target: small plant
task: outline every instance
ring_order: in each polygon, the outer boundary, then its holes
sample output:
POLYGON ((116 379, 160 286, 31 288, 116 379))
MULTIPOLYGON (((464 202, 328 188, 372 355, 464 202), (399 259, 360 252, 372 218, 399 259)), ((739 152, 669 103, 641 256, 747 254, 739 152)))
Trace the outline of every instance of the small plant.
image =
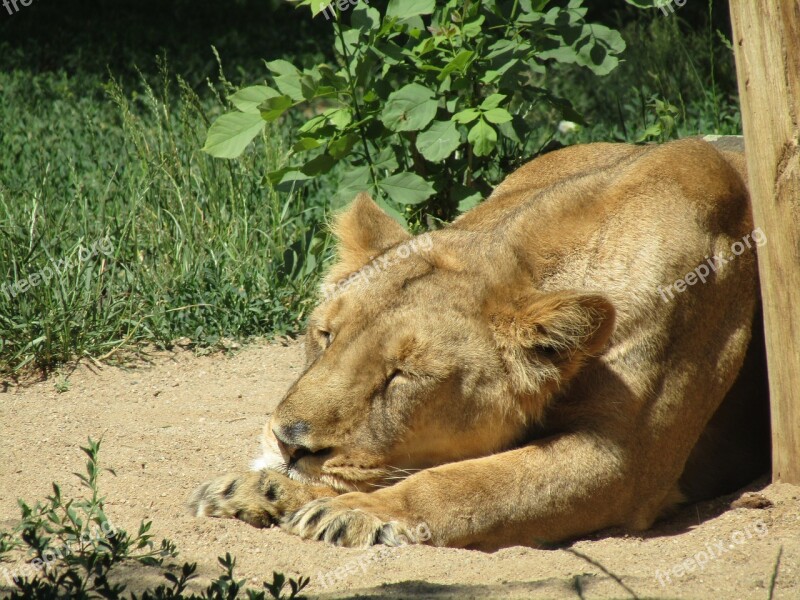
POLYGON ((71 383, 68 378, 63 375, 59 375, 57 379, 55 380, 54 385, 56 392, 61 393, 65 393, 71 389, 71 383))
POLYGON ((567 98, 556 96, 548 87, 547 75, 553 63, 577 64, 602 77, 615 69, 626 44, 615 30, 585 20, 587 9, 582 0, 557 3, 550 0, 517 0, 512 3, 489 0, 391 0, 381 9, 364 2, 343 13, 336 2, 304 0, 298 5, 311 5, 316 13, 326 10, 335 14, 333 30, 336 65, 321 64, 303 71, 283 59, 267 62, 273 84, 243 88, 229 98, 237 110, 221 116, 210 128, 204 149, 215 157, 235 158, 272 122, 299 105, 309 105, 313 116, 296 129, 288 164, 267 175, 272 184, 289 188, 329 172, 340 162, 345 165, 338 183, 337 203, 349 201, 357 192, 368 191, 397 219, 419 222, 424 214, 447 220, 474 205, 510 170, 531 156, 553 136, 559 119, 583 122, 567 98))
MULTIPOLYGON (((170 582, 171 586, 162 584, 152 591, 145 591, 140 600, 236 600, 244 589, 245 580, 236 581, 234 574, 235 560, 228 552, 225 557, 219 557, 218 562, 225 572, 220 577, 210 583, 202 595, 184 594, 189 581, 195 578, 196 563, 184 563, 179 576, 172 573, 165 573, 165 578, 170 582)), ((273 572, 273 580, 270 584, 264 581, 263 585, 274 600, 305 600, 298 593, 308 585, 310 579, 301 577, 297 580, 291 579, 286 580, 283 574, 273 572), (289 596, 283 594, 283 590, 287 583, 290 587, 289 596)), ((264 592, 246 589, 248 600, 265 600, 266 596, 264 592)), ((137 596, 131 595, 132 600, 137 600, 137 596)))
POLYGON ((676 118, 680 115, 680 110, 675 106, 653 95, 646 106, 651 109, 653 121, 645 130, 636 142, 654 141, 663 142, 678 138, 676 126, 676 118))
MULTIPOLYGON (((100 472, 97 456, 101 445, 90 438, 87 447, 81 448, 88 457, 85 474, 75 473, 90 493, 88 498, 63 500, 59 484, 53 484, 53 492, 43 504, 38 502, 32 507, 20 500, 22 519, 13 532, 0 532, 0 561, 7 559, 7 554, 25 551, 29 562, 16 569, 1 568, 0 590, 6 581, 16 587, 3 590, 3 597, 12 600, 67 598, 78 600, 97 598, 139 600, 135 593, 126 594, 124 585, 113 582, 112 571, 123 562, 134 562, 146 567, 163 567, 164 559, 176 557, 178 553, 173 542, 165 539, 157 546, 149 533, 152 522, 141 522, 137 534, 132 535, 112 524, 104 510, 104 498, 99 494, 98 479, 100 472)), ((241 592, 246 591, 248 600, 266 600, 265 591, 245 589, 243 580, 237 581, 234 576, 235 559, 227 555, 218 559, 224 571, 222 575, 211 582, 202 594, 185 593, 189 581, 196 577, 196 563, 184 563, 177 574, 165 569, 166 583, 142 592, 141 600, 236 600, 241 592)), ((309 578, 287 579, 279 573, 273 573, 273 581, 262 584, 274 600, 300 599, 299 592, 309 584, 309 578), (289 595, 282 594, 288 583, 289 595)))
POLYGON ((281 573, 273 572, 273 582, 269 584, 265 582, 264 586, 275 600, 291 600, 295 598, 301 598, 298 594, 309 584, 310 578, 301 576, 298 580, 290 579, 286 580, 285 576, 281 573), (288 583, 290 590, 288 596, 283 595, 283 589, 288 583))

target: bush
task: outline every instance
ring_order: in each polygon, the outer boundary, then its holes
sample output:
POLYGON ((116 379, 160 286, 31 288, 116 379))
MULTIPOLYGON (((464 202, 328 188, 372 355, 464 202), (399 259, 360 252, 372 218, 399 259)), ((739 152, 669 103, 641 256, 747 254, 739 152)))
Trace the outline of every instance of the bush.
POLYGON ((216 157, 236 158, 267 124, 302 104, 311 104, 313 114, 295 129, 290 164, 269 174, 270 181, 280 188, 291 188, 330 171, 338 163, 344 163, 335 203, 349 201, 358 191, 369 191, 383 207, 399 219, 418 222, 425 213, 446 220, 475 205, 505 174, 547 142, 549 136, 542 124, 554 111, 563 119, 582 121, 567 98, 556 95, 545 84, 547 70, 555 63, 580 65, 601 76, 613 71, 626 44, 617 32, 603 25, 586 22, 583 0, 571 0, 565 5, 546 0, 480 1, 390 0, 384 10, 361 3, 343 13, 334 2, 304 0, 300 5, 313 5, 317 14, 323 11, 332 22, 335 39, 336 68, 324 63, 303 71, 283 59, 269 62, 270 84, 244 88, 229 98, 237 110, 219 117, 208 132, 205 150, 216 157))
POLYGON ((90 493, 90 498, 64 500, 59 485, 53 483, 53 492, 44 503, 38 502, 32 507, 20 500, 22 519, 13 532, 0 532, 0 562, 11 552, 24 549, 31 562, 12 572, 2 568, 4 577, 0 581, 0 589, 7 600, 29 600, 63 598, 82 600, 96 598, 137 600, 136 594, 126 594, 125 585, 114 582, 113 572, 124 563, 137 563, 143 567, 158 567, 164 569, 163 575, 167 583, 143 591, 141 600, 235 600, 245 591, 249 600, 265 600, 268 596, 277 600, 303 599, 298 594, 309 584, 309 578, 288 579, 281 573, 273 572, 273 581, 262 583, 265 591, 245 589, 243 580, 235 580, 235 560, 228 554, 217 559, 224 573, 212 581, 201 594, 187 592, 188 583, 196 577, 196 563, 185 563, 178 569, 166 568, 164 560, 178 555, 174 542, 164 540, 156 547, 149 533, 152 522, 141 522, 137 534, 132 535, 113 524, 105 513, 104 498, 99 495, 98 481, 101 470, 97 461, 101 443, 89 439, 87 446, 81 448, 87 456, 86 474, 76 474, 90 493), (14 589, 2 590, 3 580, 13 581, 14 589))

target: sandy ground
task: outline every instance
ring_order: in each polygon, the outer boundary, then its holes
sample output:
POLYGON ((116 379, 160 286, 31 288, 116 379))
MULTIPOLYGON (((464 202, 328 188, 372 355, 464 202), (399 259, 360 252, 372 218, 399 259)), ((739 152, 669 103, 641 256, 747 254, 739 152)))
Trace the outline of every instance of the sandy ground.
MULTIPOLYGON (((254 345, 231 355, 195 356, 190 350, 155 355, 151 363, 130 368, 78 366, 70 376, 70 391, 57 393, 52 380, 21 386, 0 386, 0 528, 9 529, 18 517, 17 497, 33 502, 49 494, 51 481, 62 482, 65 496, 82 494, 72 473, 84 471, 84 458, 78 447, 90 436, 103 439, 101 463, 117 472, 100 480, 112 522, 134 530, 141 519, 153 519, 155 538, 168 537, 178 545, 180 560, 195 561, 203 578, 219 574, 216 558, 228 551, 237 557, 239 573, 257 586, 275 570, 313 578, 307 596, 327 598, 632 598, 610 574, 616 576, 638 597, 735 599, 768 598, 770 581, 780 547, 783 551, 774 599, 800 599, 800 487, 758 484, 751 487, 773 504, 765 508, 729 508, 739 494, 686 508, 642 537, 612 530, 552 551, 515 547, 494 553, 425 547, 389 548, 381 552, 341 549, 295 538, 275 529, 259 530, 233 520, 196 519, 186 513, 183 503, 195 486, 218 473, 243 469, 257 453, 260 429, 303 364, 299 343, 254 345), (685 573, 680 564, 696 555, 701 560, 713 553, 701 570, 694 562, 685 573), (320 575, 333 575, 333 585, 322 586, 320 575)), ((159 579, 158 572, 136 567, 131 588, 159 579)))

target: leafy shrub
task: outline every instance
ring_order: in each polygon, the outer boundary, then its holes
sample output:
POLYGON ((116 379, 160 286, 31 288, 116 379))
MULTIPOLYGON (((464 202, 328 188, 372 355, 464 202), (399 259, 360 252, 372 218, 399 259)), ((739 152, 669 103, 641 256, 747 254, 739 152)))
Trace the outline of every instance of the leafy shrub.
POLYGON ((308 585, 310 578, 288 579, 281 573, 273 572, 273 582, 264 582, 265 591, 245 589, 243 581, 234 577, 235 560, 228 554, 217 559, 224 573, 211 582, 201 594, 185 593, 189 582, 196 577, 196 563, 184 563, 177 575, 164 567, 164 559, 177 557, 175 544, 165 538, 157 548, 149 532, 152 522, 141 522, 137 534, 132 535, 112 524, 105 512, 104 499, 99 493, 98 480, 101 470, 97 461, 101 443, 90 439, 87 446, 81 448, 88 457, 85 474, 75 474, 90 493, 90 498, 66 500, 62 497, 59 485, 53 483, 53 492, 44 503, 38 502, 32 507, 20 500, 22 519, 13 532, 0 532, 0 561, 11 551, 26 549, 31 563, 15 571, 2 570, 4 576, 0 581, 0 595, 11 600, 30 600, 60 598, 75 600, 97 598, 138 600, 136 594, 125 595, 125 585, 113 582, 112 571, 121 564, 134 562, 146 567, 163 567, 167 583, 144 591, 140 600, 235 600, 246 590, 248 600, 265 600, 267 591, 275 600, 302 599, 298 594, 308 585), (12 581, 15 587, 11 590, 3 589, 3 581, 12 581))
POLYGON ((289 188, 326 173, 338 163, 344 163, 335 200, 342 204, 360 191, 368 191, 396 218, 421 217, 425 212, 445 220, 470 207, 522 159, 528 158, 543 141, 537 132, 544 114, 555 109, 564 119, 582 121, 568 99, 555 94, 545 85, 548 68, 555 63, 580 65, 602 76, 614 70, 626 45, 616 30, 586 21, 583 0, 571 0, 565 5, 546 0, 480 1, 390 0, 382 10, 363 2, 343 13, 336 4, 318 0, 303 0, 299 5, 311 5, 318 15, 324 10, 332 22, 335 39, 336 68, 324 63, 302 71, 284 59, 268 62, 272 84, 244 88, 229 98, 237 110, 219 117, 209 130, 205 150, 216 157, 232 158, 241 154, 252 139, 289 110, 311 103, 311 115, 297 130, 288 164, 268 174, 273 185, 289 188))

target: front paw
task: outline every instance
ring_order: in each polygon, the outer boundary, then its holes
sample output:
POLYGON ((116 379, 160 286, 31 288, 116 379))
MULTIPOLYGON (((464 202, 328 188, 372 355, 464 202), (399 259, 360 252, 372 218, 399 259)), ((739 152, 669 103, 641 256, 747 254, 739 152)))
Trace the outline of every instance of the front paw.
POLYGON ((204 516, 236 518, 258 527, 265 527, 277 524, 281 520, 312 500, 328 492, 324 490, 310 487, 292 480, 279 472, 267 470, 227 474, 216 478, 198 487, 190 498, 188 504, 189 509, 197 516, 204 516))
POLYGON ((288 531, 307 539, 321 540, 338 546, 355 547, 366 547, 379 544, 390 546, 397 546, 428 541, 432 535, 424 523, 414 526, 404 519, 394 519, 378 516, 380 509, 375 510, 375 503, 369 494, 355 492, 334 498, 323 498, 307 504, 294 514, 282 527, 288 531))

